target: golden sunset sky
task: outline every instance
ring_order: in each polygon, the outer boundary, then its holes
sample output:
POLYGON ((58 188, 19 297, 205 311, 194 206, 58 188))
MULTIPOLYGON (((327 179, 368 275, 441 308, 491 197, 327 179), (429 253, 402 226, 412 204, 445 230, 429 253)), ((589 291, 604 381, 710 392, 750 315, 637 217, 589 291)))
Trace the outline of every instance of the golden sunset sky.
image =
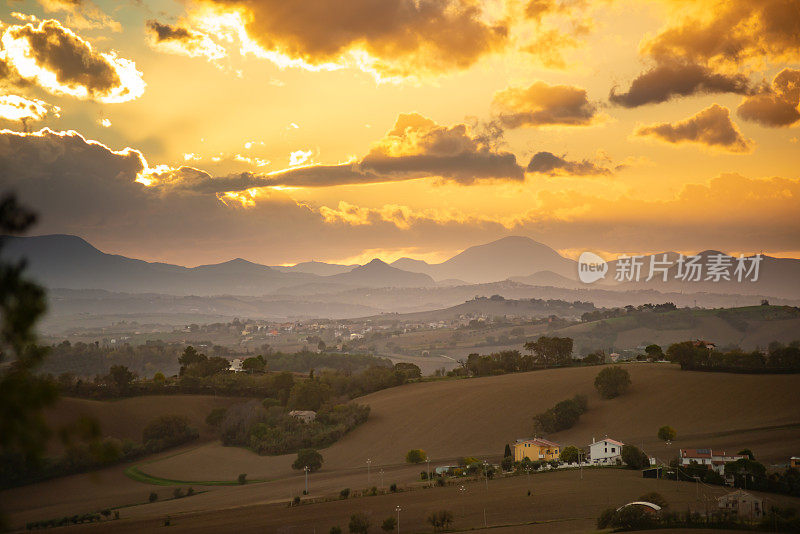
POLYGON ((527 235, 573 258, 586 249, 607 255, 712 249, 800 257, 800 0, 288 0, 111 1, 91 0, 7 1, 0 23, 0 188, 14 190, 41 214, 36 233, 76 233, 104 251, 192 266, 240 257, 270 265, 306 261, 363 262, 375 257, 389 261, 405 256, 439 262, 467 247, 509 235, 527 235))

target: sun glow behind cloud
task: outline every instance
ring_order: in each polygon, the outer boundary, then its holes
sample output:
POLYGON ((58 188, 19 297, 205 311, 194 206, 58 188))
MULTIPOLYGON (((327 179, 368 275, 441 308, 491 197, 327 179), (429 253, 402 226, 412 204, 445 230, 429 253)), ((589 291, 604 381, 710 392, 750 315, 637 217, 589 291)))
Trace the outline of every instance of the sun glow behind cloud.
POLYGON ((41 21, 37 27, 31 23, 24 26, 13 25, 5 28, 0 39, 5 60, 21 78, 35 83, 56 95, 67 95, 82 99, 93 99, 103 103, 119 103, 136 99, 143 94, 146 86, 141 73, 136 68, 134 61, 119 57, 115 51, 104 53, 95 51, 91 44, 54 20, 41 21), (100 71, 107 78, 112 76, 116 79, 93 80, 100 71), (44 61, 63 62, 58 65, 60 72, 44 61))

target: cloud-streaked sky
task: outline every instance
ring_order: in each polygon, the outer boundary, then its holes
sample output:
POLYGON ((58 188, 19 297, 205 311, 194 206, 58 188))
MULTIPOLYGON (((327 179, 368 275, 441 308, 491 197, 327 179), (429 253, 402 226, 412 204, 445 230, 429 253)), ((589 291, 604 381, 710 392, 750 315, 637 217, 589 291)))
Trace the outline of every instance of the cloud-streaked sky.
POLYGON ((73 233, 106 251, 192 266, 240 257, 273 265, 313 260, 347 261, 408 256, 436 262, 472 245, 513 234, 529 236, 573 256, 586 249, 609 254, 715 249, 800 256, 800 0, 308 0, 301 3, 276 0, 7 0, 0 22, 0 189, 12 189, 42 213, 37 233, 73 233))

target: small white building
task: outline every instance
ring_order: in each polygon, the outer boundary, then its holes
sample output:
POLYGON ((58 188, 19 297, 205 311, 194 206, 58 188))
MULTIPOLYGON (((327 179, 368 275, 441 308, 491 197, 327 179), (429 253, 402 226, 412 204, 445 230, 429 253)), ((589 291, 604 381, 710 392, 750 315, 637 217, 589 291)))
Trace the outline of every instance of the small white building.
POLYGON ((306 423, 310 423, 314 421, 316 417, 316 412, 308 410, 294 410, 289 412, 289 415, 306 423))
POLYGON ((748 458, 746 455, 728 455, 724 450, 702 449, 680 449, 679 454, 682 466, 688 466, 694 463, 707 466, 721 475, 725 476, 725 463, 734 462, 738 460, 748 458))
POLYGON ((594 440, 589 446, 589 451, 590 461, 592 464, 603 465, 616 464, 619 459, 621 462, 621 453, 624 443, 606 437, 599 441, 594 440))
POLYGON ((764 513, 764 504, 763 499, 741 490, 738 490, 718 498, 718 505, 719 509, 724 511, 739 518, 754 519, 760 519, 764 513))
POLYGON ((242 372, 243 370, 243 359, 239 358, 234 358, 236 359, 231 360, 229 368, 230 371, 237 372, 242 372))

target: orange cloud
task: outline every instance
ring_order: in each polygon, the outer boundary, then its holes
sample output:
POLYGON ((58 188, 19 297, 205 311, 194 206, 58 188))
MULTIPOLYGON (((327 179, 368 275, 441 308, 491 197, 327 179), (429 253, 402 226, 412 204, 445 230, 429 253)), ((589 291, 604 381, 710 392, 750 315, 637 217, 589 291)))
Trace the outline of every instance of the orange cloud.
POLYGON ((756 122, 769 127, 783 127, 795 125, 800 119, 800 70, 785 68, 775 77, 770 87, 759 93, 745 98, 736 111, 743 119, 756 122))
POLYGON ((752 151, 753 141, 745 138, 736 125, 730 120, 730 112, 727 108, 714 104, 689 118, 675 123, 663 123, 640 127, 634 132, 635 136, 643 137, 650 136, 671 144, 691 143, 735 153, 746 153, 752 151))
POLYGON ((14 25, 6 27, 0 38, 4 62, 5 77, 11 79, 17 78, 36 84, 54 94, 61 94, 108 103, 123 102, 135 99, 143 94, 145 86, 141 73, 137 70, 134 62, 117 56, 115 52, 103 53, 94 50, 93 46, 55 20, 46 20, 38 24, 14 25))
POLYGON ((356 66, 384 77, 405 77, 440 73, 469 67, 481 57, 502 48, 506 43, 508 28, 503 21, 490 21, 479 3, 472 0, 443 0, 419 2, 414 0, 349 0, 345 2, 334 0, 315 0, 297 3, 288 3, 281 0, 205 0, 204 4, 208 9, 195 15, 210 25, 226 27, 244 42, 244 49, 282 64, 313 67, 325 65, 356 66))
POLYGON ((587 126, 596 123, 598 118, 598 106, 588 100, 586 90, 579 87, 563 85, 551 85, 538 80, 526 88, 509 87, 494 94, 492 106, 502 124, 511 128, 560 125, 569 126, 587 126))
POLYGON ((765 60, 780 61, 797 61, 800 56, 800 11, 795 0, 715 0, 693 4, 677 0, 678 20, 641 44, 641 53, 651 58, 656 65, 636 77, 628 92, 618 94, 614 88, 609 96, 612 102, 629 107, 661 102, 677 97, 697 94, 726 93, 748 94, 754 91, 746 76, 738 72, 742 66, 753 65, 761 68, 765 60))
POLYGON ((174 54, 185 55, 191 57, 204 57, 210 61, 219 60, 226 56, 226 50, 212 40, 210 36, 182 25, 172 25, 159 22, 155 20, 148 20, 147 27, 151 46, 155 49, 174 54))

